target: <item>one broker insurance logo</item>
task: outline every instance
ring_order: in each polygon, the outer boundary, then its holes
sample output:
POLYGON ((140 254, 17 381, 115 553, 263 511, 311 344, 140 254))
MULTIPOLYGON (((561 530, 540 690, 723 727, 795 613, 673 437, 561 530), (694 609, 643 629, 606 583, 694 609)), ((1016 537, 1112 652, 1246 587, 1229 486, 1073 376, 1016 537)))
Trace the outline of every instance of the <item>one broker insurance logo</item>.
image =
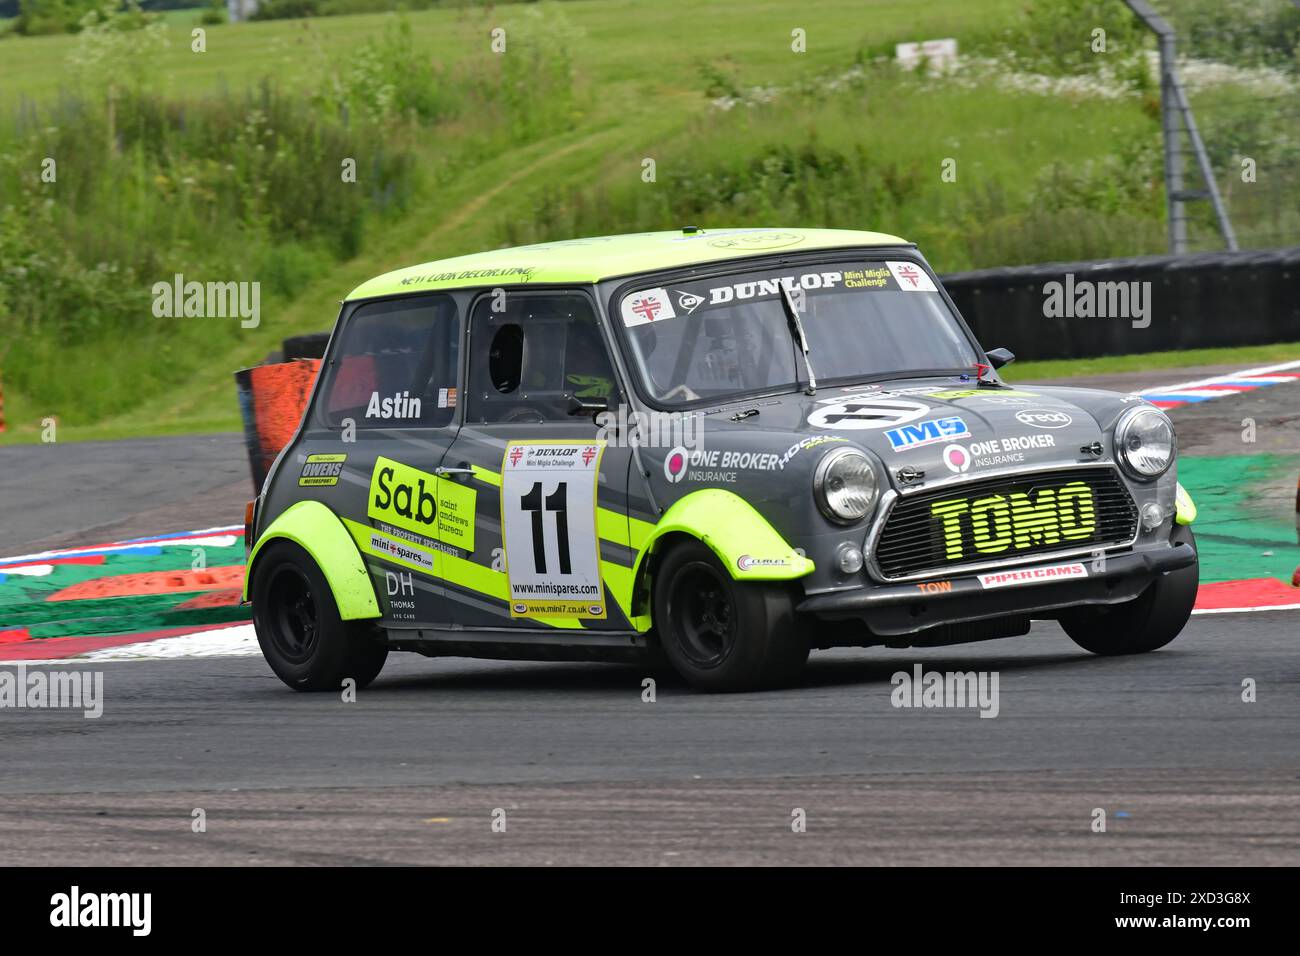
POLYGON ((123 927, 130 928, 134 936, 148 936, 151 931, 152 893, 135 893, 83 892, 74 884, 67 893, 56 893, 51 898, 50 925, 57 928, 100 928, 123 927))

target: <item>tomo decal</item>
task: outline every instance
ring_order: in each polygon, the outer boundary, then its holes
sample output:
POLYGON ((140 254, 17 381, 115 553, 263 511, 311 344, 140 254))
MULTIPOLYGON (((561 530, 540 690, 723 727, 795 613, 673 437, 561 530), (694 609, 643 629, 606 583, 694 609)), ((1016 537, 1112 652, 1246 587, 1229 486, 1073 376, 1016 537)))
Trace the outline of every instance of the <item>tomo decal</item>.
POLYGON ((502 462, 501 510, 509 602, 512 617, 543 617, 606 618, 606 612, 596 527, 597 485, 604 442, 560 441, 508 443, 502 462))

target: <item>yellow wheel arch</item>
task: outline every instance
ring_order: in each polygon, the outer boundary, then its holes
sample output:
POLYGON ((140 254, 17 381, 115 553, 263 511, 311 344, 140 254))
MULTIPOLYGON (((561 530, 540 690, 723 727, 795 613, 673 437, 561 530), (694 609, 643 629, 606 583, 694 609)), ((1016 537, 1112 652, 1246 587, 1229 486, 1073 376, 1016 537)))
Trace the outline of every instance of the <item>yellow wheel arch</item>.
POLYGON ((325 576, 343 620, 374 619, 381 615, 374 588, 362 557, 350 535, 341 521, 329 508, 317 501, 305 500, 294 504, 277 517, 258 539, 249 556, 244 583, 243 600, 249 600, 251 578, 260 552, 269 542, 280 539, 292 541, 307 551, 325 576))

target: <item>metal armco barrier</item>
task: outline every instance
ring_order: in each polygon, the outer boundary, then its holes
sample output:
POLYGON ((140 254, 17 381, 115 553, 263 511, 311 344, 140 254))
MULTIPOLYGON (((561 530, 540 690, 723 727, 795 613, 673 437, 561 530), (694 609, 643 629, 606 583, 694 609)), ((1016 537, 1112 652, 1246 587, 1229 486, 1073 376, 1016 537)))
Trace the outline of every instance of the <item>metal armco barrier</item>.
POLYGON ((1070 358, 1300 341, 1300 246, 1281 249, 1147 257, 999 268, 940 276, 941 281, 985 348, 1007 347, 1023 360, 1070 358), (1135 328, 1133 315, 1048 317, 1045 313, 1048 283, 1071 281, 1076 292, 1091 282, 1095 294, 1103 283, 1148 283, 1148 326, 1135 328))

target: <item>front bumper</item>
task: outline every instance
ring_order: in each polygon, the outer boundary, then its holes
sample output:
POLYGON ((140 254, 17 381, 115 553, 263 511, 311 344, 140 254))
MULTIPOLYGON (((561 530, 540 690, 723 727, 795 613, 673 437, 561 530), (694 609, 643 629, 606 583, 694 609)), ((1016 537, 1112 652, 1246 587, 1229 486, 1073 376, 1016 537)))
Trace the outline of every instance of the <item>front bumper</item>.
POLYGON ((1158 575, 1195 565, 1198 557, 1192 544, 1178 543, 1171 546, 1116 555, 1106 555, 1103 570, 1095 570, 1092 557, 1042 562, 1013 569, 1026 571, 1069 563, 1082 563, 1087 570, 1087 577, 986 589, 976 575, 951 577, 940 582, 927 581, 883 586, 869 586, 809 596, 797 606, 798 613, 829 621, 859 621, 866 624, 872 634, 883 636, 905 635, 944 625, 981 621, 1008 616, 1044 617, 1064 608, 1121 603, 1138 597, 1158 575))

